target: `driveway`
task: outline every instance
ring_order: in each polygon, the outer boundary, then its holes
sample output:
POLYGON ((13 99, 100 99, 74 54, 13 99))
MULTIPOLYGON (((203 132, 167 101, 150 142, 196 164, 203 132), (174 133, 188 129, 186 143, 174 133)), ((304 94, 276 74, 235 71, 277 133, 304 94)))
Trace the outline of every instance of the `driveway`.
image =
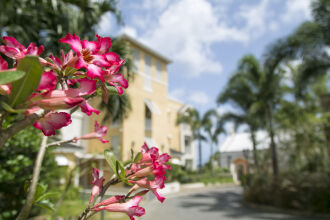
POLYGON ((299 216, 275 212, 271 212, 259 209, 249 208, 242 204, 242 191, 240 187, 213 187, 211 188, 195 189, 188 191, 179 193, 175 195, 167 195, 163 205, 155 199, 143 205, 146 209, 146 214, 139 219, 143 220, 222 220, 279 220, 277 219, 286 220, 324 220, 327 218, 322 218, 299 216))

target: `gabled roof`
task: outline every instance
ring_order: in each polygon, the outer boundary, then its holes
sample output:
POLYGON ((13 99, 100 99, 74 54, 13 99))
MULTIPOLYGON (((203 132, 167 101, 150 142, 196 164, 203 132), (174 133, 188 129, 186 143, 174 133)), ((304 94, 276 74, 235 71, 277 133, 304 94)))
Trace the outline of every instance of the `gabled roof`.
MULTIPOLYGON (((250 133, 248 132, 244 132, 242 133, 234 133, 228 136, 227 137, 223 143, 219 146, 219 151, 222 152, 241 152, 244 150, 253 150, 253 145, 251 139, 250 133)), ((265 149, 269 147, 270 140, 269 139, 267 132, 263 131, 257 131, 256 134, 257 145, 257 149, 265 149)))
POLYGON ((142 43, 130 36, 126 34, 123 34, 118 37, 127 40, 139 47, 156 57, 163 61, 167 64, 172 63, 172 60, 169 59, 163 55, 154 50, 142 43))

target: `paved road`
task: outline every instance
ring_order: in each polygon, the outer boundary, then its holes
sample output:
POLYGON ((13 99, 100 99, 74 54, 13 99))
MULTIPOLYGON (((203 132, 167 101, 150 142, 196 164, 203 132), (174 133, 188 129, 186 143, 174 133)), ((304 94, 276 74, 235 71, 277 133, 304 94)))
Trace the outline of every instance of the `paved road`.
POLYGON ((163 204, 155 200, 151 201, 144 205, 147 211, 146 215, 140 218, 142 220, 217 220, 278 220, 322 220, 326 218, 307 217, 297 216, 274 212, 270 212, 258 209, 255 209, 247 207, 242 204, 241 188, 237 187, 220 187, 214 188, 195 189, 188 192, 182 192, 177 195, 168 195, 167 198, 163 204))

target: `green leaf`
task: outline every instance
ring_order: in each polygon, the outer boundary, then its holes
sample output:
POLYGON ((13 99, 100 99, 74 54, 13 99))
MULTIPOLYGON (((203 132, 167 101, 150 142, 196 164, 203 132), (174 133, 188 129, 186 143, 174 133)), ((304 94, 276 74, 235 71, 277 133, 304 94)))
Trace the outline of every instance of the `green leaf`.
POLYGON ((42 202, 39 202, 35 204, 35 205, 45 209, 47 209, 51 211, 52 211, 56 210, 54 208, 54 204, 47 200, 43 200, 42 202))
POLYGON ((117 160, 116 163, 116 169, 117 177, 118 175, 120 179, 124 182, 130 185, 132 185, 128 182, 128 178, 127 180, 125 170, 124 168, 120 161, 117 160))
POLYGON ((115 87, 106 85, 106 87, 109 93, 109 95, 120 95, 116 89, 115 87))
POLYGON ((17 70, 22 71, 26 73, 24 77, 12 83, 12 88, 10 96, 10 104, 11 106, 15 106, 25 101, 38 86, 39 84, 42 72, 42 67, 37 56, 27 56, 24 58, 18 63, 17 70))
POLYGON ((133 163, 134 159, 134 150, 131 148, 130 152, 131 150, 131 160, 133 163))
POLYGON ((42 195, 43 194, 45 193, 47 189, 47 185, 42 184, 38 184, 37 187, 34 200, 34 204, 38 199, 39 201, 39 199, 42 195))
POLYGON ((25 74, 25 72, 21 71, 2 71, 4 72, 0 72, 0 85, 7 84, 13 82, 22 78, 25 74))
POLYGON ((43 200, 47 199, 51 197, 55 197, 59 195, 59 193, 57 192, 49 192, 45 193, 39 196, 39 198, 35 200, 35 202, 39 202, 43 200))
POLYGON ((27 110, 25 109, 13 109, 11 106, 4 102, 1 102, 1 106, 4 107, 2 108, 8 112, 13 113, 23 113, 27 110))
POLYGON ((142 159, 142 153, 140 152, 138 153, 137 153, 135 157, 133 162, 136 163, 142 159))
POLYGON ((109 150, 105 150, 104 152, 104 156, 111 169, 112 169, 115 174, 116 172, 116 163, 117 159, 113 152, 112 152, 109 150))

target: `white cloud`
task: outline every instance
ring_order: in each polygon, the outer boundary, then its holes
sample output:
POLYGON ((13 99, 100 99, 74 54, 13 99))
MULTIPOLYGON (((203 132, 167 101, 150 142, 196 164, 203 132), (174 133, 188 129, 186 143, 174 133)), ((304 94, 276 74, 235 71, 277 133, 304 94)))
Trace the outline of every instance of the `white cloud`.
POLYGON ((199 91, 196 91, 192 92, 188 98, 188 100, 196 104, 200 105, 204 105, 209 103, 210 102, 210 98, 205 92, 199 91))
MULTIPOLYGON (((268 26, 267 24, 269 19, 272 15, 268 9, 269 9, 269 0, 261 0, 258 4, 254 5, 249 4, 247 5, 241 5, 236 15, 238 19, 241 19, 244 23, 242 30, 247 34, 245 35, 249 36, 249 41, 251 38, 255 38, 259 36, 265 32, 268 26)), ((273 22, 272 26, 275 27, 275 22, 273 22)))
POLYGON ((294 22, 295 20, 303 18, 304 19, 311 19, 312 17, 310 5, 311 7, 311 0, 289 0, 291 1, 286 1, 286 10, 281 20, 287 23, 294 22))
POLYGON ((185 90, 182 88, 178 88, 176 89, 175 89, 171 91, 169 91, 169 97, 179 100, 183 100, 182 99, 185 94, 185 90))
POLYGON ((246 36, 242 32, 237 29, 229 27, 224 21, 220 21, 219 16, 209 2, 205 0, 183 0, 179 1, 175 1, 167 7, 150 27, 147 32, 143 33, 141 37, 150 45, 163 53, 182 65, 189 76, 197 76, 203 73, 215 73, 219 74, 222 70, 222 66, 219 60, 217 60, 211 48, 214 43, 226 41, 238 41, 243 42, 247 40, 246 36))
POLYGON ((98 25, 98 33, 101 35, 112 35, 113 33, 112 34, 113 29, 115 26, 116 25, 115 22, 116 21, 114 15, 110 14, 112 13, 107 13, 102 16, 98 25))

